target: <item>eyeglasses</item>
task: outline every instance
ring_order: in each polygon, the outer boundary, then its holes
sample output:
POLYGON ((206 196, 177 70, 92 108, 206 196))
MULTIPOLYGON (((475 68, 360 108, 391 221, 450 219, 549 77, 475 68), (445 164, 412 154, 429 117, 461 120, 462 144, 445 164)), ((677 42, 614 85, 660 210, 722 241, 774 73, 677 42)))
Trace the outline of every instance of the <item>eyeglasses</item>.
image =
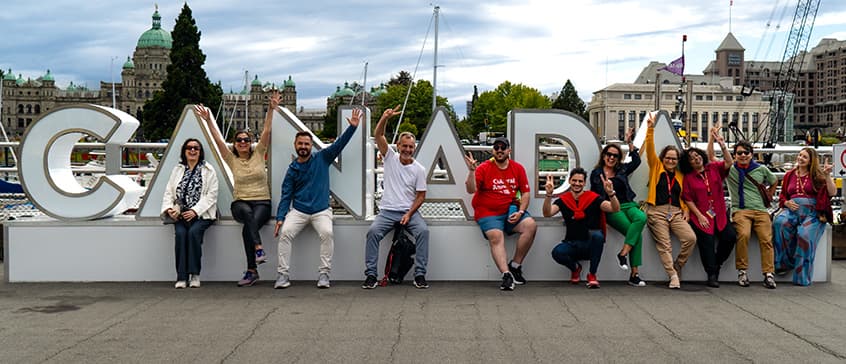
POLYGON ((605 156, 610 157, 617 158, 615 159, 620 159, 622 155, 613 153, 607 152, 606 151, 605 156))
POLYGON ((246 143, 251 142, 251 139, 249 138, 245 138, 241 137, 243 138, 236 138, 235 141, 241 143, 246 143))
POLYGON ((192 150, 197 151, 201 150, 201 147, 199 146, 188 146, 184 149, 188 150, 192 150))
POLYGON ((503 151, 508 149, 508 147, 503 144, 495 144, 493 147, 494 150, 497 151, 503 151))
POLYGON ((751 152, 744 150, 739 150, 735 152, 738 155, 747 155, 751 154, 751 152))

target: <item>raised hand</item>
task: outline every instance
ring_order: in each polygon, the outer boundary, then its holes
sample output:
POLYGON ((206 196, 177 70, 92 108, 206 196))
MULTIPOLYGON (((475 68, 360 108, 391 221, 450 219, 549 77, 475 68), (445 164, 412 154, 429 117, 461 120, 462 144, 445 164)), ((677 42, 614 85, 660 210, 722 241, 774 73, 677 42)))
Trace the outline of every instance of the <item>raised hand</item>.
POLYGON ((553 195, 554 191, 554 176, 548 174, 546 177, 546 181, 545 186, 546 195, 551 197, 553 195))
POLYGON ((827 176, 831 175, 831 174, 833 170, 833 165, 830 163, 830 159, 826 156, 824 164, 820 166, 820 168, 823 174, 827 176))
POLYGON ((202 120, 207 121, 211 121, 211 117, 210 110, 207 108, 202 104, 199 104, 194 106, 194 108, 195 112, 199 115, 202 120))
POLYGON ((632 127, 628 129, 625 135, 625 139, 624 140, 626 144, 631 144, 633 140, 633 138, 635 131, 634 127, 632 127))
POLYGON ((394 109, 389 108, 387 109, 383 112, 382 117, 383 119, 387 119, 399 114, 401 105, 397 105, 394 109))
POLYGON ((351 126, 356 127, 359 125, 363 112, 360 108, 356 108, 351 111, 353 112, 352 113, 351 118, 346 118, 347 121, 351 126))
POLYGON ((648 128, 654 128, 656 120, 655 119, 657 115, 658 114, 653 113, 649 113, 647 119, 647 124, 648 128))
POLYGON ((473 171, 475 170, 478 163, 478 161, 473 157, 471 152, 468 151, 466 156, 465 154, 464 158, 465 162, 469 170, 473 171))
POLYGON ((270 103, 270 109, 275 109, 280 105, 281 101, 281 96, 278 90, 273 90, 269 99, 270 103))
POLYGON ((600 174, 601 179, 605 190, 607 195, 611 195, 615 192, 614 190, 613 183, 610 179, 606 178, 604 174, 600 174))

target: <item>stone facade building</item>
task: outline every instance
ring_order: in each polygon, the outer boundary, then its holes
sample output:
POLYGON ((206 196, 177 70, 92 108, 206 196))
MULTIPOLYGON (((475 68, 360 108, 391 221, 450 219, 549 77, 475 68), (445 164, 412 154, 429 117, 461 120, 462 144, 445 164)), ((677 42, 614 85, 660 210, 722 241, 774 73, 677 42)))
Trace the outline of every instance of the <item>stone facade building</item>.
MULTIPOLYGON (((715 114, 722 121, 734 122, 745 137, 754 140, 765 140, 771 112, 771 91, 784 82, 780 74, 781 62, 745 60, 745 47, 729 32, 715 51, 715 59, 710 62, 701 75, 685 75, 685 79, 693 83, 693 108, 691 132, 704 136, 704 131, 708 126, 704 121, 713 123, 715 114)), ((826 133, 843 134, 846 129, 846 41, 824 39, 810 51, 796 56, 797 77, 793 95, 788 98, 785 114, 785 123, 776 129, 777 141, 793 141, 794 133, 799 136, 816 127, 826 133)), ((633 117, 654 109, 655 82, 656 74, 660 74, 662 99, 661 109, 675 111, 679 94, 686 98, 687 86, 680 86, 683 77, 659 69, 666 64, 651 61, 632 84, 615 84, 595 92, 588 108, 590 122, 601 136, 611 139, 621 138, 623 127, 636 126, 641 118, 633 117)))

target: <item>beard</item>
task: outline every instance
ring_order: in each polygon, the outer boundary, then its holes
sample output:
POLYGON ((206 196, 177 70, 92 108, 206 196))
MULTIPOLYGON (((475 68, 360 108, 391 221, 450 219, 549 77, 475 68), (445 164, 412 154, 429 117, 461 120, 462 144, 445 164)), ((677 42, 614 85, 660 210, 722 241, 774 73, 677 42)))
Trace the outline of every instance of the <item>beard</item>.
POLYGON ((299 148, 301 149, 297 149, 297 155, 304 158, 310 156, 311 152, 309 149, 303 148, 299 148))
POLYGON ((494 155, 493 156, 496 162, 500 162, 501 163, 507 160, 508 158, 508 154, 506 153, 501 153, 497 152, 499 153, 494 153, 494 155))

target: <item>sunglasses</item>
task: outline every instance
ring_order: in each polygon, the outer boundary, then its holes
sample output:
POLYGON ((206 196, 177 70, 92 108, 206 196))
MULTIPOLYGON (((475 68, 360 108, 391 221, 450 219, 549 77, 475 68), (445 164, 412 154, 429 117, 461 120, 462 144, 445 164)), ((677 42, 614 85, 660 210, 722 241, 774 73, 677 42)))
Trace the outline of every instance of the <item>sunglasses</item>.
POLYGON ((607 152, 606 151, 605 156, 610 157, 617 158, 615 159, 620 159, 622 155, 613 153, 607 152))
POLYGON ((751 152, 744 150, 739 150, 735 152, 738 155, 747 155, 751 154, 751 152))
POLYGON ((199 146, 188 146, 184 149, 188 150, 192 150, 197 151, 201 150, 201 147, 199 146))
POLYGON ((508 147, 503 144, 497 144, 493 146, 493 150, 498 151, 503 151, 508 149, 508 147))
POLYGON ((245 138, 241 137, 243 138, 236 138, 235 141, 241 143, 246 143, 251 142, 251 139, 249 138, 245 138))

